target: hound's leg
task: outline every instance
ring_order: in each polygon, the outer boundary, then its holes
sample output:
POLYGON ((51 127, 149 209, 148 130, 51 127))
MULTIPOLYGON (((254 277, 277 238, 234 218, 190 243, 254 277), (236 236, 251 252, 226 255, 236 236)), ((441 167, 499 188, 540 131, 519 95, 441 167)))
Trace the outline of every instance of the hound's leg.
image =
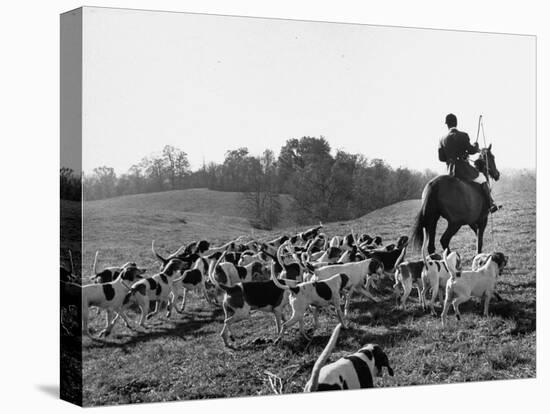
POLYGON ((109 335, 112 329, 112 327, 116 318, 116 315, 114 315, 112 310, 108 309, 107 308, 106 315, 106 324, 103 330, 98 333, 100 337, 109 335))
POLYGON ((344 329, 347 329, 346 319, 343 313, 342 314, 341 306, 339 301, 335 301, 334 305, 336 309, 337 316, 344 329))
POLYGON ((344 315, 346 315, 348 314, 351 297, 353 293, 355 290, 355 286, 353 286, 347 293, 346 295, 344 307, 344 315))
POLYGON ((489 305, 492 295, 492 293, 491 292, 487 292, 485 293, 484 310, 484 314, 483 312, 484 317, 488 317, 489 315, 489 305))
POLYGON ((470 298, 468 297, 462 297, 462 296, 454 299, 452 303, 453 305, 454 310, 456 314, 457 320, 461 321, 461 315, 459 309, 459 305, 464 302, 465 302, 470 298))
POLYGON ((403 309, 403 311, 406 307, 406 302, 412 290, 412 283, 408 281, 409 282, 407 282, 403 284, 404 292, 402 297, 401 298, 401 305, 403 309))
POLYGON ((293 306, 292 313, 293 311, 291 318, 285 322, 282 326, 278 337, 275 342, 275 343, 279 342, 282 338, 286 329, 292 326, 298 322, 300 322, 300 331, 305 338, 309 339, 305 331, 303 324, 303 317, 305 310, 300 307, 298 309, 293 306))
POLYGON ((125 310, 121 310, 117 312, 114 321, 113 319, 113 324, 115 323, 119 316, 122 318, 125 323, 126 327, 131 330, 135 330, 134 329, 127 316, 124 311, 125 310))
POLYGON ((146 315, 146 319, 148 320, 152 318, 152 317, 158 313, 160 306, 159 301, 155 301, 155 306, 154 310, 146 315))
POLYGON ((451 303, 451 292, 447 291, 446 294, 443 309, 441 315, 441 319, 442 325, 445 325, 446 320, 448 311, 450 307, 451 303))
POLYGON ((431 287, 432 291, 432 294, 429 303, 430 310, 431 314, 435 316, 436 314, 434 306, 435 301, 437 296, 440 295, 439 282, 437 279, 435 284, 434 282, 431 287))
MULTIPOLYGON (((187 288, 184 288, 183 292, 183 296, 180 309, 178 312, 183 314, 186 304, 187 288)), ((203 291, 206 298, 206 292, 204 289, 203 291)))

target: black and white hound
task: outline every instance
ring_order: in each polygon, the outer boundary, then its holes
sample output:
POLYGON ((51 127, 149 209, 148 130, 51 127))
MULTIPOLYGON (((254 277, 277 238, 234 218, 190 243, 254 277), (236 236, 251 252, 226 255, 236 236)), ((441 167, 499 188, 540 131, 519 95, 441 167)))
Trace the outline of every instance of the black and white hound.
POLYGON ((388 357, 381 347, 375 344, 368 344, 355 353, 346 356, 328 365, 324 365, 331 353, 335 345, 342 325, 338 324, 334 330, 326 346, 314 365, 311 376, 304 389, 305 392, 369 388, 374 388, 374 378, 382 376, 383 368, 386 367, 390 376, 394 376, 394 372, 390 365, 388 357))
POLYGON ((276 277, 272 269, 272 280, 278 288, 290 291, 290 295, 289 302, 292 309, 292 315, 290 319, 283 324, 276 342, 281 340, 285 331, 296 323, 299 323, 300 332, 307 341, 311 338, 305 333, 304 318, 305 312, 310 306, 313 307, 313 312, 314 322, 313 331, 315 331, 318 325, 318 312, 319 308, 326 308, 333 304, 340 322, 345 327, 345 322, 340 303, 340 296, 343 289, 347 286, 349 279, 346 274, 337 274, 331 277, 321 281, 313 281, 298 283, 294 281, 286 279, 280 281, 276 277))
POLYGON ((114 281, 106 283, 100 284, 95 283, 82 286, 82 323, 83 333, 89 336, 88 323, 89 307, 93 306, 104 309, 107 311, 105 328, 100 332, 100 336, 109 334, 119 314, 123 318, 127 326, 131 326, 123 310, 124 299, 130 290, 133 283, 143 278, 144 270, 136 267, 126 267, 114 281))
POLYGON ((281 329, 281 322, 283 318, 283 309, 288 303, 289 294, 287 290, 279 288, 272 280, 267 281, 257 281, 238 283, 232 286, 227 286, 223 284, 217 284, 221 289, 225 291, 223 302, 223 307, 225 315, 224 321, 224 325, 220 334, 226 347, 231 347, 229 340, 233 341, 235 340, 230 326, 239 321, 250 317, 251 310, 273 313, 275 319, 277 335, 281 329))
POLYGON ((146 329, 145 320, 150 318, 158 312, 162 303, 168 302, 168 316, 169 318, 174 299, 173 292, 173 282, 176 277, 186 270, 186 263, 179 259, 171 259, 161 272, 149 277, 143 279, 133 284, 123 301, 123 306, 129 306, 130 303, 136 303, 139 307, 141 312, 138 325, 142 328, 146 329), (148 313, 150 302, 156 302, 155 311, 148 313))
POLYGON ((352 294, 357 291, 375 302, 379 302, 368 290, 374 278, 381 276, 383 273, 383 266, 377 259, 367 259, 360 261, 325 266, 317 269, 308 265, 309 270, 313 273, 311 281, 322 281, 330 278, 337 274, 345 274, 349 278, 345 287, 346 294, 344 310, 344 314, 347 315, 349 309, 350 299, 352 294))
POLYGON ((447 282, 446 286, 444 307, 441 316, 442 324, 445 324, 448 311, 451 304, 452 303, 457 319, 460 320, 459 305, 473 297, 485 298, 483 316, 488 317, 490 299, 494 294, 498 275, 501 275, 504 268, 507 265, 508 257, 500 252, 492 253, 483 266, 474 271, 457 271, 450 267, 447 262, 448 250, 444 252, 443 258, 452 275, 447 282))
MULTIPOLYGON (((96 271, 98 255, 99 251, 96 251, 92 269, 93 276, 91 278, 93 282, 98 283, 105 283, 113 281, 118 277, 124 268, 129 267, 137 267, 137 264, 134 262, 128 262, 121 266, 113 266, 105 268, 99 272, 96 271)), ((144 274, 146 271, 146 269, 142 269, 144 274)))

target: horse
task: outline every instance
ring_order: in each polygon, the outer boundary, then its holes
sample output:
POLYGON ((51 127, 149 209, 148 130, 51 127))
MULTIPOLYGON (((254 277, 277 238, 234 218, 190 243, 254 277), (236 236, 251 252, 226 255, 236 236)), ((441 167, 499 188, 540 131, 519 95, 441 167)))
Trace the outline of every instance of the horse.
MULTIPOLYGON (((437 223, 440 217, 446 218, 448 224, 447 228, 441 237, 440 242, 444 251, 448 248, 451 239, 463 225, 469 225, 477 237, 477 253, 481 253, 483 245, 483 235, 488 221, 489 207, 480 184, 463 180, 449 175, 439 175, 426 184, 422 194, 422 205, 415 221, 411 238, 413 247, 419 249, 423 241, 423 228, 427 231, 429 241, 428 246, 428 254, 435 253, 435 238, 437 223)), ((481 149, 479 157, 474 161, 475 168, 489 180, 489 176, 497 182, 501 176, 496 166, 495 158, 491 151, 492 144, 485 148, 481 149)))

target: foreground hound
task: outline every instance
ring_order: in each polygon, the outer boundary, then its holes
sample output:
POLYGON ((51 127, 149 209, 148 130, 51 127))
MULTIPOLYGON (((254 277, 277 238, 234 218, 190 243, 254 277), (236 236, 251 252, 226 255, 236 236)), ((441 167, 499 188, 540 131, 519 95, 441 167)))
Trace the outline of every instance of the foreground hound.
POLYGON ((173 280, 186 269, 186 263, 178 259, 171 259, 160 273, 151 276, 134 283, 124 299, 123 304, 127 307, 131 302, 136 303, 139 307, 141 312, 138 325, 142 328, 148 328, 145 324, 145 318, 149 319, 158 312, 162 303, 168 302, 168 316, 170 316, 173 300, 173 280), (156 302, 155 310, 151 313, 147 314, 149 307, 151 301, 156 302))
POLYGON ((501 252, 493 253, 482 267, 475 271, 468 271, 458 272, 448 266, 447 261, 448 250, 445 250, 443 258, 452 275, 447 282, 444 306, 441 316, 442 323, 445 324, 448 311, 451 304, 452 303, 457 319, 460 320, 459 305, 464 302, 475 296, 481 298, 485 296, 483 316, 488 317, 489 303, 491 298, 494 294, 497 276, 501 274, 507 263, 508 258, 501 252))
POLYGON ((221 289, 225 291, 223 302, 223 307, 225 315, 224 324, 223 328, 220 334, 226 347, 230 347, 229 340, 235 341, 231 329, 231 325, 239 321, 250 317, 250 310, 256 310, 273 313, 275 319, 277 335, 281 330, 281 321, 283 317, 283 309, 288 303, 289 294, 288 290, 279 288, 272 280, 267 281, 249 282, 239 283, 232 286, 228 286, 221 284, 217 284, 221 289))
POLYGON ((143 278, 144 270, 133 267, 126 267, 121 273, 115 281, 101 284, 91 284, 82 286, 82 323, 83 333, 90 337, 88 326, 88 314, 90 306, 95 306, 106 310, 107 311, 105 328, 100 332, 100 336, 109 334, 117 318, 117 314, 121 316, 125 322, 127 326, 131 326, 126 316, 123 311, 123 302, 133 283, 143 278))
MULTIPOLYGON (((94 283, 107 283, 116 280, 124 268, 129 267, 137 267, 137 264, 133 262, 128 262, 123 265, 119 267, 115 266, 104 268, 101 272, 97 272, 96 268, 98 255, 99 251, 96 251, 93 265, 92 270, 93 275, 91 279, 92 279, 94 283)), ((142 274, 147 270, 144 268, 142 274)))
POLYGON ((381 276, 383 273, 383 267, 381 263, 375 259, 366 259, 358 262, 351 262, 343 264, 328 265, 317 269, 307 263, 309 269, 313 274, 311 281, 321 281, 326 280, 340 273, 345 274, 349 279, 346 285, 346 296, 344 310, 344 314, 347 315, 351 296, 356 290, 375 302, 379 301, 367 290, 372 281, 372 276, 381 276))
POLYGON ((383 367, 386 367, 390 376, 394 375, 387 356, 379 346, 374 344, 368 344, 355 353, 344 357, 328 365, 323 365, 330 355, 336 343, 341 326, 339 323, 334 330, 325 348, 314 365, 311 376, 304 389, 305 392, 369 388, 374 388, 374 378, 382 376, 383 371, 383 367))
POLYGON ((313 310, 314 322, 313 331, 315 331, 318 325, 318 308, 326 308, 333 304, 341 324, 345 327, 344 316, 342 313, 340 305, 340 295, 342 291, 346 286, 349 280, 347 274, 338 274, 322 281, 314 281, 298 283, 288 280, 284 280, 285 285, 275 277, 275 273, 272 271, 272 280, 278 288, 290 291, 290 297, 289 301, 292 309, 292 315, 290 319, 283 324, 276 342, 281 340, 285 331, 296 323, 299 323, 301 335, 307 340, 311 340, 306 333, 304 326, 304 315, 309 306, 313 306, 313 310))

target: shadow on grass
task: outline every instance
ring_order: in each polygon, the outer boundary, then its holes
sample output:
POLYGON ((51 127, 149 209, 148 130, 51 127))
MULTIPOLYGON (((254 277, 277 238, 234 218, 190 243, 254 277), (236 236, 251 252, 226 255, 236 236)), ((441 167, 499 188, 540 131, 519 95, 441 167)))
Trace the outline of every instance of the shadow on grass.
POLYGON ((221 308, 217 308, 207 314, 203 312, 196 314, 192 312, 186 312, 178 317, 185 319, 175 319, 168 321, 162 321, 163 324, 172 324, 175 326, 162 326, 154 325, 154 321, 149 323, 149 332, 142 332, 132 331, 132 333, 126 334, 118 334, 117 337, 125 337, 128 339, 118 340, 109 338, 103 339, 94 338, 89 348, 114 347, 124 347, 129 346, 159 338, 166 337, 181 338, 196 337, 210 334, 206 332, 198 332, 201 328, 214 322, 219 322, 221 317, 223 321, 223 312, 221 308))

